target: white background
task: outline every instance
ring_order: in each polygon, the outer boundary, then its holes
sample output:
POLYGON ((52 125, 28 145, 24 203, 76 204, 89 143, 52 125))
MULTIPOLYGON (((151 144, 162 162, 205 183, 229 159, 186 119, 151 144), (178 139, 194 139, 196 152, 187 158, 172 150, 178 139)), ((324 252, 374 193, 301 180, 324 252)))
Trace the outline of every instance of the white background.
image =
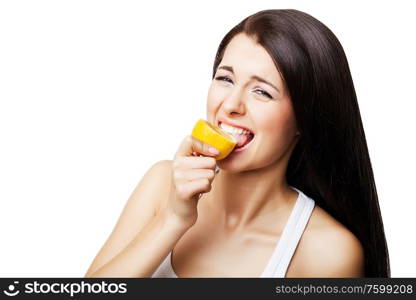
POLYGON ((181 1, 101 1, 0 1, 0 276, 17 277, 82 277, 110 233, 130 194, 147 169, 159 160, 172 158, 182 138, 189 133, 194 122, 205 115, 205 105, 214 56, 221 38, 243 18, 260 10, 274 8, 293 8, 309 13, 328 26, 341 41, 349 61, 368 141, 391 258, 392 277, 412 277, 416 276, 415 243, 415 141, 415 61, 416 45, 414 35, 416 23, 410 1, 259 1, 181 1))

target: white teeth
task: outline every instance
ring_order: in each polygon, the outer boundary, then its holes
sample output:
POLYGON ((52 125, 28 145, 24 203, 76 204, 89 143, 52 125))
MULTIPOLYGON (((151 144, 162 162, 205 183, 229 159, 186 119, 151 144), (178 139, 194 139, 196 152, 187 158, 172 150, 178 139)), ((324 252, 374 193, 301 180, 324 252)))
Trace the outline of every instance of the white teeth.
POLYGON ((233 134, 237 134, 242 135, 240 134, 249 135, 252 133, 250 131, 239 128, 234 127, 227 124, 221 123, 219 125, 220 128, 229 133, 233 134))

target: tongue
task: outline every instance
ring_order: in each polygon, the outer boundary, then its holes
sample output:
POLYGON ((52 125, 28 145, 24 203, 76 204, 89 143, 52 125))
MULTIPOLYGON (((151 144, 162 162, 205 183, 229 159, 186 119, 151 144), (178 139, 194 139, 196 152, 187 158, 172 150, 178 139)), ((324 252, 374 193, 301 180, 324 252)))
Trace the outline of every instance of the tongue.
POLYGON ((247 135, 233 135, 237 138, 238 142, 236 147, 238 148, 242 147, 246 144, 248 143, 251 138, 247 135))

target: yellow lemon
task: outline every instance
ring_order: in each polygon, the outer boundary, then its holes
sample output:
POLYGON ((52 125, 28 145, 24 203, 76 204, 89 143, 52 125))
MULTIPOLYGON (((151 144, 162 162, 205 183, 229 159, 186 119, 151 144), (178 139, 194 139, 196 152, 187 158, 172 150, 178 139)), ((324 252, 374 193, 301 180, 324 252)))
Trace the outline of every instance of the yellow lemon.
POLYGON ((204 120, 200 119, 195 125, 192 132, 192 136, 197 139, 216 148, 220 153, 214 157, 218 160, 224 159, 227 155, 228 156, 237 144, 237 142, 234 136, 226 132, 220 128, 204 120))

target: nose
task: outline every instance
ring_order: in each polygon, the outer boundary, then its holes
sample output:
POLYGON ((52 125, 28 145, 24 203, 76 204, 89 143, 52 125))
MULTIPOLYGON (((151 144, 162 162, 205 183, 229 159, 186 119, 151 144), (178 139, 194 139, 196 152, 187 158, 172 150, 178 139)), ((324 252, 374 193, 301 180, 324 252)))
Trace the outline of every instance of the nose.
POLYGON ((227 115, 238 114, 244 114, 246 110, 245 103, 242 90, 235 88, 227 95, 223 102, 222 107, 224 111, 227 115))

